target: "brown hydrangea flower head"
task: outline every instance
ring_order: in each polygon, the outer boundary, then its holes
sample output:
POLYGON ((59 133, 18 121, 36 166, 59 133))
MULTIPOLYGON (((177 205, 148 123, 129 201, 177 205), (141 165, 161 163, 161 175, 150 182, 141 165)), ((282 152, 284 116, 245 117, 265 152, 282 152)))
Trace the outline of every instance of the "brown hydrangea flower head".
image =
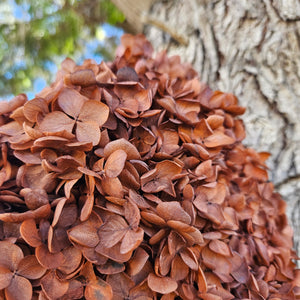
POLYGON ((165 51, 154 56, 152 46, 143 35, 133 36, 125 34, 122 38, 114 61, 97 63, 87 59, 80 67, 68 58, 62 64, 55 81, 29 101, 24 93, 0 105, 0 298, 12 300, 49 299, 112 299, 215 300, 248 299, 258 300, 267 299, 300 299, 300 271, 296 267, 292 240, 293 234, 285 213, 286 204, 268 179, 266 160, 269 155, 244 147, 242 141, 245 137, 244 125, 239 117, 245 110, 234 95, 211 90, 208 86, 200 82, 197 74, 190 65, 181 63, 179 56, 168 57, 165 51))

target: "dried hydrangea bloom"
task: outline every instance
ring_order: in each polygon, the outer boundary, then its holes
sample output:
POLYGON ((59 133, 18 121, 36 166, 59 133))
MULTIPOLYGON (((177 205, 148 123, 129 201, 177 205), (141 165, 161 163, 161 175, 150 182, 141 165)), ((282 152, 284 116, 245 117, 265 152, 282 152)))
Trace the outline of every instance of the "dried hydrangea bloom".
POLYGON ((40 265, 38 261, 34 255, 29 255, 25 256, 21 248, 14 244, 7 241, 0 241, 0 268, 1 286, 1 290, 5 289, 4 290, 5 295, 6 299, 26 299, 30 300, 33 294, 32 287, 30 280, 40 279, 45 273, 47 269, 40 265))
POLYGON ((286 204, 268 180, 266 161, 268 153, 258 153, 241 145, 245 135, 243 121, 238 118, 245 110, 234 95, 212 90, 200 81, 191 66, 181 63, 178 56, 168 57, 165 51, 154 56, 152 46, 142 35, 134 36, 125 34, 122 38, 114 61, 106 63, 87 60, 79 67, 70 58, 64 61, 53 84, 28 101, 25 95, 16 96, 12 101, 0 104, 0 298, 17 299, 207 299, 298 299, 300 295, 300 271, 295 268, 296 255, 292 248, 292 231, 285 214, 286 204))

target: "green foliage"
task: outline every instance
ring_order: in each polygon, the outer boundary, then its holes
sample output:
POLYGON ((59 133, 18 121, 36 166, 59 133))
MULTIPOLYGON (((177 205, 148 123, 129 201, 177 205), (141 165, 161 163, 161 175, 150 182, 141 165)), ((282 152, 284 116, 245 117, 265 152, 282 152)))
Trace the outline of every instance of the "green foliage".
POLYGON ((117 36, 108 37, 102 36, 102 40, 96 41, 97 37, 96 33, 100 26, 106 23, 116 26, 124 21, 124 16, 109 0, 57 0, 53 1, 45 0, 6 0, 6 3, 0 3, 0 60, 1 64, 0 73, 0 97, 32 90, 34 78, 43 78, 49 83, 53 78, 53 66, 57 65, 66 57, 70 57, 80 62, 83 53, 85 53, 90 42, 99 45, 93 49, 93 55, 101 56, 105 59, 110 59, 117 42, 117 36), (23 15, 16 17, 13 10, 17 8, 23 15))
POLYGON ((112 25, 115 25, 121 22, 123 22, 125 21, 125 17, 110 1, 102 1, 100 4, 102 9, 103 9, 104 14, 107 16, 107 22, 112 25))

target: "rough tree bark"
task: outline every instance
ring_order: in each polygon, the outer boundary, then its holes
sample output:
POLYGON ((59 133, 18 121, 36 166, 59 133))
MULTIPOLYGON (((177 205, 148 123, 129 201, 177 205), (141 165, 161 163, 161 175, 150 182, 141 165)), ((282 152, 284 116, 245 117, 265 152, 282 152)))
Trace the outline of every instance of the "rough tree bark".
POLYGON ((246 127, 247 137, 244 143, 258 151, 267 151, 272 153, 268 163, 270 170, 270 178, 277 189, 288 203, 287 211, 291 224, 294 229, 296 250, 300 255, 300 2, 296 0, 173 0, 158 1, 112 0, 124 12, 128 21, 136 31, 143 31, 154 46, 158 50, 167 48, 170 55, 174 54, 180 55, 183 61, 190 62, 199 73, 202 81, 207 82, 212 88, 234 93, 239 98, 240 104, 247 107, 247 112, 243 117, 246 127))

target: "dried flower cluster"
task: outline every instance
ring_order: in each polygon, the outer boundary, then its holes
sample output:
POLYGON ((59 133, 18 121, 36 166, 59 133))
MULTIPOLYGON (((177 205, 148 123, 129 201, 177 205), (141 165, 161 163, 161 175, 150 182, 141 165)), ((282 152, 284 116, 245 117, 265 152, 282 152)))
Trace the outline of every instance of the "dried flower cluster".
POLYGON ((273 189, 273 185, 269 182, 265 162, 269 155, 245 148, 241 143, 245 135, 243 123, 237 117, 245 112, 233 95, 220 92, 214 92, 198 80, 196 72, 177 57, 167 58, 165 51, 152 58, 152 46, 142 35, 136 36, 124 35, 115 60, 109 63, 87 60, 79 67, 70 58, 64 61, 55 82, 28 102, 25 95, 16 96, 12 101, 0 103, 1 172, 0 177, 0 299, 7 299, 141 299, 202 299, 206 300, 247 299, 300 299, 300 271, 295 269, 292 233, 285 214, 285 203, 273 189))

